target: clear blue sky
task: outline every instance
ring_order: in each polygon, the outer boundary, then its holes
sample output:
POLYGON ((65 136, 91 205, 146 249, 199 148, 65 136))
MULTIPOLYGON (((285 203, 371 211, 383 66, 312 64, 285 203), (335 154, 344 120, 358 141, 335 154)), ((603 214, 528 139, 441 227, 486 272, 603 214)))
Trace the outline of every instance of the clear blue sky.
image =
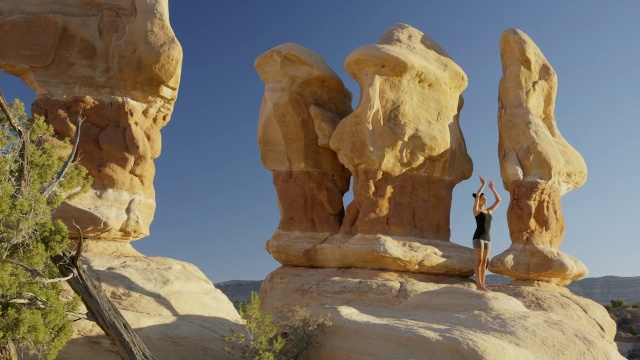
MULTIPOLYGON (((469 247, 475 225, 471 212, 471 193, 478 188, 478 173, 501 184, 497 151, 497 95, 501 69, 498 40, 504 30, 515 26, 529 35, 539 46, 558 74, 559 86, 555 112, 560 133, 584 156, 590 173, 585 185, 563 197, 563 213, 568 224, 561 250, 585 262, 592 276, 640 276, 640 192, 638 186, 640 175, 640 112, 640 1, 354 1, 219 1, 195 2, 172 0, 170 4, 171 23, 184 51, 181 86, 172 119, 162 131, 163 150, 156 162, 156 213, 150 236, 132 244, 145 255, 171 257, 196 264, 214 283, 233 279, 260 280, 280 265, 263 248, 279 223, 277 200, 270 173, 262 167, 256 140, 258 114, 264 86, 252 65, 256 56, 284 42, 295 42, 320 54, 354 94, 354 109, 359 95, 358 84, 344 72, 343 60, 359 46, 375 43, 388 27, 400 22, 414 26, 439 43, 467 74, 469 81, 460 122, 474 166, 473 177, 455 187, 451 218, 452 241, 469 247)), ((498 210, 492 227, 493 255, 503 251, 510 246, 506 217, 509 195, 499 186, 504 202, 498 210)), ((9 98, 19 97, 31 102, 33 93, 13 77, 1 75, 0 86, 9 98)))

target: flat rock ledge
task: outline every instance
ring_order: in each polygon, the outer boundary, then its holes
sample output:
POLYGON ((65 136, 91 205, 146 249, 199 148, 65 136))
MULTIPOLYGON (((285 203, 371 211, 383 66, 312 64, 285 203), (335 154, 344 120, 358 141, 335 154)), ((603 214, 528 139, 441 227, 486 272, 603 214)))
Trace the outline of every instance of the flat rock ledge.
POLYGON ((327 268, 359 268, 378 269, 452 276, 467 277, 474 275, 474 254, 472 249, 448 241, 394 236, 358 234, 356 235, 304 232, 289 232, 277 230, 273 236, 266 244, 266 249, 277 261, 286 266, 316 267, 327 268))
POLYGON ((491 259, 488 267, 491 272, 507 276, 519 280, 523 280, 544 281, 559 285, 565 286, 572 282, 580 279, 587 275, 588 270, 584 264, 579 260, 552 247, 533 244, 532 245, 513 243, 507 250, 491 259))

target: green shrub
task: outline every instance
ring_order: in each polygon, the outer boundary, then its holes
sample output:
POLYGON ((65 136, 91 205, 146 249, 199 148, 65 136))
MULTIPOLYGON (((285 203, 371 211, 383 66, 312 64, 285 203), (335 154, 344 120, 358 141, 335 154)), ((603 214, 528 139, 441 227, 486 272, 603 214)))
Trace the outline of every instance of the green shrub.
POLYGON ((628 333, 633 336, 635 336, 639 335, 639 333, 637 327, 635 325, 631 325, 628 330, 628 333))
POLYGON ((287 341, 280 354, 280 359, 291 359, 296 360, 301 358, 309 347, 318 344, 318 337, 324 330, 324 328, 331 325, 330 318, 328 314, 317 316, 311 314, 305 310, 296 306, 291 310, 287 321, 280 325, 284 329, 283 336, 287 341))
POLYGON ((626 327, 632 325, 632 321, 631 316, 629 313, 627 313, 618 320, 618 326, 621 327, 626 327))
POLYGON ((627 302, 621 299, 613 299, 610 301, 612 308, 621 308, 625 306, 627 302))
POLYGON ((72 164, 52 194, 46 195, 43 189, 54 182, 65 161, 60 154, 71 145, 67 142, 51 141, 54 131, 40 116, 28 120, 22 103, 16 99, 7 109, 8 116, 3 110, 0 116, 0 250, 2 254, 0 258, 0 357, 10 357, 16 352, 41 359, 53 359, 72 336, 71 323, 66 312, 75 310, 78 301, 64 302, 60 297, 63 290, 61 282, 46 282, 61 276, 57 268, 50 256, 58 254, 69 242, 67 229, 61 221, 52 221, 52 212, 68 195, 78 189, 85 191, 90 183, 85 168, 72 164))
POLYGON ((273 324, 271 314, 265 313, 260 310, 260 300, 256 292, 252 292, 250 302, 240 305, 239 313, 245 321, 244 331, 231 330, 231 335, 223 335, 224 340, 234 344, 234 348, 224 348, 227 352, 233 355, 240 355, 241 358, 257 360, 295 360, 302 359, 306 350, 311 346, 317 344, 317 339, 326 326, 332 325, 328 315, 315 316, 303 309, 296 307, 291 310, 286 321, 277 325, 273 324))
POLYGON ((612 305, 610 304, 604 304, 603 307, 604 305, 605 309, 609 311, 612 310, 612 305))
POLYGON ((640 309, 640 301, 632 305, 632 308, 636 309, 640 309))
MULTIPOLYGON (((234 343, 238 345, 241 357, 256 360, 276 360, 279 353, 285 344, 284 339, 280 336, 278 327, 272 323, 272 318, 271 314, 265 313, 260 310, 260 300, 256 292, 252 292, 250 301, 245 304, 240 304, 240 308, 239 312, 241 316, 245 321, 245 327, 243 332, 232 330, 230 335, 223 337, 225 341, 234 343)), ((226 348, 228 353, 234 354, 233 349, 226 348)))

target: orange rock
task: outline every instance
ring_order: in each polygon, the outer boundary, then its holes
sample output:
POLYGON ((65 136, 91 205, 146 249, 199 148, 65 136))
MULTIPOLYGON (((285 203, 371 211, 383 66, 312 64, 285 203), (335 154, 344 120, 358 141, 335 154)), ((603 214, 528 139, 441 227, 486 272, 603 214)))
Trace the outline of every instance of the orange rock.
POLYGON ((281 219, 279 229, 288 231, 337 232, 344 216, 342 198, 349 188, 350 172, 339 162, 335 153, 328 148, 316 132, 316 128, 334 127, 339 120, 351 112, 351 95, 340 79, 317 54, 299 45, 288 43, 276 47, 259 56, 255 62, 255 67, 265 84, 265 90, 260 111, 258 130, 258 140, 263 166, 273 172, 273 182, 277 190, 281 219))
POLYGON ((116 1, 89 2, 71 1, 53 6, 47 3, 17 0, 7 0, 0 5, 0 69, 19 77, 36 92, 37 97, 32 107, 32 113, 45 116, 59 137, 71 138, 75 133, 75 119, 81 113, 87 119, 82 128, 79 149, 79 159, 93 178, 93 189, 57 210, 55 215, 70 225, 72 220, 81 225, 87 237, 111 228, 102 238, 114 240, 134 240, 148 235, 155 208, 154 173, 153 159, 160 155, 160 130, 170 118, 179 85, 182 57, 182 50, 169 24, 167 0, 123 3, 116 1))

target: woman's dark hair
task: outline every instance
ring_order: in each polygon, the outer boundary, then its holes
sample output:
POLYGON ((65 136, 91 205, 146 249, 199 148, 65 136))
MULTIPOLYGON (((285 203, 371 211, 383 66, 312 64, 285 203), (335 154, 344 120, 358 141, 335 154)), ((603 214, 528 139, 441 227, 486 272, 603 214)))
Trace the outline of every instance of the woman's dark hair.
MULTIPOLYGON (((476 198, 477 194, 475 193, 472 194, 473 198, 476 198)), ((486 195, 484 193, 480 193, 480 196, 486 195)))

